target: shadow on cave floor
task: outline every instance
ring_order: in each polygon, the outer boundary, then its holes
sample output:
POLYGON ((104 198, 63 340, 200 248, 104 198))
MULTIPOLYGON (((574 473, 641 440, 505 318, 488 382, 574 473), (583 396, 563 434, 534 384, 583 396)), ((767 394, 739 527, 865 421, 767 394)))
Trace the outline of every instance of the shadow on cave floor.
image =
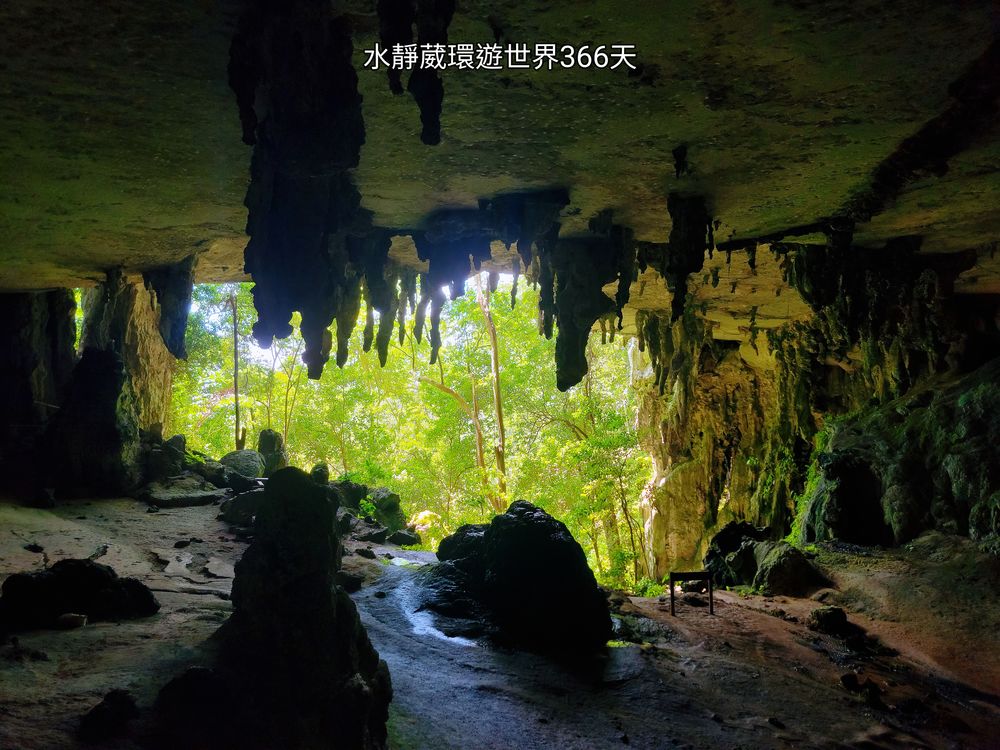
POLYGON ((836 639, 808 631, 802 623, 818 603, 808 599, 741 597, 725 591, 719 595, 716 617, 709 617, 705 609, 682 605, 674 619, 659 600, 634 598, 621 609, 626 616, 642 615, 643 645, 625 644, 609 649, 608 659, 587 677, 538 656, 499 650, 446 636, 428 627, 429 619, 414 619, 417 579, 412 568, 382 564, 382 576, 354 596, 373 643, 390 666, 395 690, 389 732, 396 750, 423 748, 604 748, 626 746, 646 748, 893 747, 992 747, 988 727, 1000 714, 1000 700, 908 660, 886 656, 860 658, 836 639), (840 687, 840 675, 853 671, 880 684, 893 707, 872 707, 840 687))
MULTIPOLYGON (((842 573, 840 601, 866 628, 888 627, 886 642, 904 652, 900 657, 859 658, 834 638, 811 632, 802 623, 817 601, 719 594, 715 618, 702 608, 682 604, 672 619, 658 600, 633 598, 621 611, 638 619, 646 643, 609 649, 607 660, 588 673, 566 669, 543 658, 443 637, 429 618, 414 614, 417 575, 399 557, 426 563, 434 555, 375 546, 376 560, 345 556, 345 568, 362 573, 363 586, 354 596, 373 643, 390 666, 395 693, 389 725, 393 750, 468 748, 667 748, 996 747, 991 731, 1000 716, 995 690, 983 685, 995 672, 981 672, 974 691, 945 668, 961 658, 958 650, 929 657, 916 646, 908 653, 907 607, 927 604, 919 595, 879 610, 852 607, 878 598, 878 588, 892 587, 891 576, 914 574, 889 552, 849 561, 830 557, 842 573), (882 685, 886 708, 872 707, 840 686, 839 677, 854 671, 882 685)), ((45 661, 0 661, 0 749, 51 750, 81 747, 74 734, 78 718, 112 688, 129 688, 141 706, 150 704, 161 684, 198 658, 198 648, 228 615, 231 568, 246 546, 217 520, 214 506, 146 513, 144 504, 129 500, 71 503, 46 512, 0 504, 0 578, 63 558, 96 556, 123 574, 138 577, 154 589, 163 607, 157 616, 119 623, 99 623, 69 631, 42 630, 21 634, 22 646, 46 653, 45 661), (24 549, 34 542, 44 553, 24 549)), ((967 629, 943 601, 936 616, 967 629)), ((959 629, 954 638, 970 659, 970 642, 959 629)), ((927 556, 917 547, 909 566, 927 556)))

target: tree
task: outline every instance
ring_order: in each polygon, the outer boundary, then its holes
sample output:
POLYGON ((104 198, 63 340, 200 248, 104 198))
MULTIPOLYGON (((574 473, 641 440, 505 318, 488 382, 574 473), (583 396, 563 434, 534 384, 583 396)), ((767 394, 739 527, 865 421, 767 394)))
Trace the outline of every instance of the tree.
MULTIPOLYGON (((487 521, 514 499, 529 499, 564 521, 583 546, 602 583, 635 590, 648 575, 638 500, 650 470, 648 458, 639 450, 634 424, 637 400, 628 385, 628 354, 620 345, 592 346, 589 351, 590 370, 584 382, 562 394, 555 387, 554 342, 538 336, 534 313, 538 292, 522 289, 520 304, 512 310, 507 294, 510 284, 497 279, 473 278, 469 291, 446 305, 441 317, 441 349, 438 361, 431 365, 427 343, 418 346, 408 323, 402 341, 394 339, 386 366, 380 366, 376 352, 364 352, 360 336, 352 337, 344 370, 329 365, 318 382, 304 378, 297 316, 292 317, 293 335, 262 351, 250 336, 252 298, 247 284, 196 287, 187 343, 190 355, 175 377, 174 429, 188 434, 189 445, 216 457, 230 450, 235 432, 235 401, 240 398, 239 425, 250 434, 266 426, 284 432, 291 462, 306 468, 320 461, 363 484, 388 486, 400 494, 411 518, 421 517, 425 542, 433 549, 442 536, 463 523, 487 521), (235 293, 237 325, 227 308, 235 293), (240 376, 233 382, 231 369, 238 356, 240 376)), ((369 311, 361 309, 358 322, 363 326, 369 311)))

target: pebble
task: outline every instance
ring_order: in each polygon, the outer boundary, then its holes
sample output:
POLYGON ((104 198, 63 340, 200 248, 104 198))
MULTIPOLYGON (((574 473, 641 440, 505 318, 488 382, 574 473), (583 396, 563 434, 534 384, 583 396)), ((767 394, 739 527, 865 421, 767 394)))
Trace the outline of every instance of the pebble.
POLYGON ((56 626, 61 629, 75 629, 87 625, 87 615, 76 613, 64 613, 56 619, 56 626))

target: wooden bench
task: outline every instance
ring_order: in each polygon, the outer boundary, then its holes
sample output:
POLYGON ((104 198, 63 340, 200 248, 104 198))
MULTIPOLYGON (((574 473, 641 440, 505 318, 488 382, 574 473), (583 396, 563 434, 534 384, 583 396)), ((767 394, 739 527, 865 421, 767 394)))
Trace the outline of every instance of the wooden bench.
POLYGON ((669 572, 670 604, 670 614, 675 617, 675 596, 674 587, 676 582, 689 581, 707 581, 709 596, 709 609, 710 615, 714 615, 714 603, 712 573, 705 571, 680 571, 680 572, 669 572))

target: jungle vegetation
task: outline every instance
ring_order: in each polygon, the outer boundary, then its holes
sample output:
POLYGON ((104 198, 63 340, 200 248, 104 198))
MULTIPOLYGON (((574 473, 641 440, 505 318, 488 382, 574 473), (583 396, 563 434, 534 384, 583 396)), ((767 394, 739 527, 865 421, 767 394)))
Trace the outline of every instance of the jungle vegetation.
POLYGON ((649 460, 637 443, 635 394, 629 379, 629 351, 617 341, 603 346, 595 334, 588 347, 590 371, 582 383, 562 394, 555 387, 554 341, 538 335, 536 291, 523 289, 512 310, 509 281, 490 294, 485 278, 471 281, 465 294, 446 304, 441 319, 442 346, 438 362, 431 366, 428 342, 416 343, 410 321, 401 345, 396 331, 386 367, 380 367, 376 351, 363 352, 361 332, 367 312, 362 308, 346 367, 328 366, 319 381, 308 380, 300 357, 303 345, 296 323, 293 335, 261 350, 250 334, 255 317, 249 284, 197 285, 187 335, 188 360, 176 364, 171 431, 186 434, 189 446, 217 458, 245 442, 249 449, 263 428, 283 433, 292 464, 308 469, 318 462, 328 463, 331 473, 373 486, 386 485, 398 493, 429 549, 463 523, 486 521, 517 499, 529 499, 566 523, 587 554, 600 582, 633 591, 650 592, 638 500, 650 473, 649 460))

